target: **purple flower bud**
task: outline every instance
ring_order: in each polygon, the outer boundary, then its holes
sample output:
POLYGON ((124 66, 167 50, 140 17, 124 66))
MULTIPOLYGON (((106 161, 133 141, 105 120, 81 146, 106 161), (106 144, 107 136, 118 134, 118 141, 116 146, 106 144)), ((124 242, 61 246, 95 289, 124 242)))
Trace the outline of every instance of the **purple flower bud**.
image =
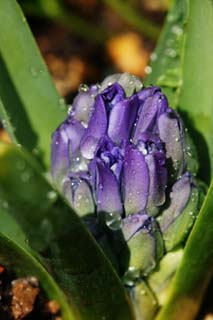
POLYGON ((188 212, 189 208, 195 212, 198 204, 197 198, 198 190, 191 175, 185 171, 196 167, 194 163, 190 165, 186 154, 187 146, 182 123, 178 114, 168 106, 167 99, 159 87, 153 87, 143 88, 142 84, 138 78, 127 74, 117 74, 106 78, 101 85, 93 85, 89 87, 81 87, 80 92, 74 100, 72 109, 67 118, 53 134, 52 143, 52 177, 58 188, 81 217, 93 216, 104 232, 109 233, 109 240, 116 235, 112 248, 121 262, 126 259, 124 253, 129 251, 128 266, 146 273, 153 269, 163 252, 162 232, 167 251, 183 241, 184 237, 192 224, 188 212))

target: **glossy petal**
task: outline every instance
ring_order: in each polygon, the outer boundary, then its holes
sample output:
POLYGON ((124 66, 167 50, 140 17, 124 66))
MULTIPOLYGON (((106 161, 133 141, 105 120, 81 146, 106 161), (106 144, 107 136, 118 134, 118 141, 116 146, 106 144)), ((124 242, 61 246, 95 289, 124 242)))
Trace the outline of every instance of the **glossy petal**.
POLYGON ((180 120, 176 113, 171 110, 163 114, 158 118, 158 124, 159 136, 165 144, 166 150, 166 156, 168 160, 168 164, 169 172, 172 177, 177 177, 181 175, 185 166, 185 163, 183 147, 183 135, 181 127, 180 120))
POLYGON ((147 229, 147 225, 148 226, 150 225, 146 223, 150 217, 145 213, 136 213, 138 214, 133 214, 128 216, 124 219, 123 220, 122 232, 126 241, 128 241, 142 228, 144 233, 151 231, 147 229))
POLYGON ((87 159, 92 159, 94 155, 96 147, 97 147, 98 143, 101 138, 105 133, 107 129, 107 116, 104 102, 101 96, 99 94, 96 99, 94 106, 94 110, 91 116, 89 123, 81 142, 81 151, 83 156, 87 159))
POLYGON ((115 145, 111 139, 107 136, 103 136, 99 142, 99 143, 96 150, 95 155, 96 158, 99 158, 104 161, 105 164, 112 170, 118 181, 120 181, 121 172, 123 165, 123 152, 119 147, 115 145))
POLYGON ((194 179, 189 173, 185 173, 174 185, 171 192, 170 197, 171 202, 168 208, 163 211, 162 215, 159 219, 159 221, 165 243, 166 248, 168 251, 172 250, 183 242, 188 234, 193 224, 195 219, 198 212, 199 204, 199 197, 200 193, 198 189, 195 184, 194 179))
POLYGON ((91 189, 87 181, 81 178, 78 178, 74 176, 70 176, 70 177, 64 180, 62 188, 63 192, 63 193, 65 197, 73 208, 74 208, 78 215, 82 217, 94 213, 95 207, 92 195, 91 189))
MULTIPOLYGON (((142 89, 141 98, 142 104, 140 107, 138 114, 138 120, 136 126, 135 132, 133 138, 133 142, 137 142, 140 135, 142 133, 146 131, 154 133, 156 133, 157 125, 157 120, 160 115, 166 111, 168 107, 168 103, 166 98, 162 93, 158 91, 153 95, 149 96, 145 99, 146 93, 142 94, 143 90, 142 89)), ((139 97, 139 92, 138 95, 139 97)))
POLYGON ((74 118, 80 122, 81 122, 86 126, 88 124, 93 105, 95 101, 95 96, 97 95, 99 88, 97 85, 92 85, 92 86, 88 88, 88 90, 84 92, 80 92, 76 97, 73 102, 73 106, 72 110, 74 118))
POLYGON ((80 142, 84 132, 84 128, 79 122, 75 120, 71 117, 68 117, 65 121, 54 133, 52 138, 51 157, 51 166, 52 176, 55 183, 60 187, 60 183, 67 174, 69 169, 71 169, 72 164, 75 160, 79 150, 80 142))
POLYGON ((165 211, 164 213, 164 217, 161 221, 161 225, 162 231, 165 231, 170 225, 181 213, 186 206, 189 200, 191 192, 191 177, 188 173, 184 175, 173 185, 172 190, 170 194, 170 204, 167 213, 167 209, 165 214, 165 211))
POLYGON ((115 105, 110 114, 109 120, 108 133, 109 137, 116 143, 119 145, 121 142, 129 139, 131 131, 132 131, 133 125, 136 119, 136 116, 138 108, 138 99, 137 95, 133 95, 133 96, 129 98, 119 102, 115 105))
POLYGON ((162 152, 155 152, 154 154, 150 154, 145 157, 147 165, 148 165, 150 180, 149 194, 147 208, 150 214, 153 208, 153 213, 155 212, 154 208, 163 205, 165 201, 165 191, 167 180, 167 174, 166 163, 165 154, 162 152))
POLYGON ((118 83, 114 83, 114 84, 108 87, 103 91, 100 94, 105 104, 105 106, 107 113, 109 113, 119 101, 123 101, 125 98, 125 93, 123 89, 118 83))
POLYGON ((120 194, 119 185, 117 180, 114 174, 110 168, 103 161, 99 159, 94 159, 90 165, 90 171, 92 178, 93 187, 95 191, 95 195, 97 207, 97 212, 113 213, 117 213, 122 214, 123 209, 122 206, 120 194))
POLYGON ((124 202, 125 210, 126 214, 131 214, 143 211, 145 208, 147 203, 149 187, 150 182, 149 179, 149 174, 147 165, 145 161, 144 155, 139 151, 132 145, 128 145, 126 149, 124 158, 123 181, 124 202))

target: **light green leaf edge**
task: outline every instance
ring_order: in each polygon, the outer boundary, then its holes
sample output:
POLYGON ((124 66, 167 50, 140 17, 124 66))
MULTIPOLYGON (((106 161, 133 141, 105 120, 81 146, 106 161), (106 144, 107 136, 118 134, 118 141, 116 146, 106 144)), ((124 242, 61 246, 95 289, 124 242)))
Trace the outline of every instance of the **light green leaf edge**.
POLYGON ((51 134, 63 120, 66 114, 66 107, 63 99, 58 95, 32 35, 25 18, 19 6, 15 0, 0 0, 0 20, 1 24, 0 33, 0 97, 1 101, 0 106, 0 117, 11 138, 14 142, 22 145, 41 159, 42 159, 44 164, 49 166, 51 134))
POLYGON ((7 213, 5 209, 0 208, 0 221, 1 219, 0 228, 0 263, 7 267, 11 268, 12 267, 17 277, 35 276, 39 279, 39 283, 49 299, 54 299, 59 303, 61 312, 63 319, 72 320, 76 320, 76 312, 74 313, 68 303, 64 294, 47 271, 38 260, 34 255, 33 251, 30 249, 25 241, 26 238, 22 231, 16 223, 14 219, 7 213))

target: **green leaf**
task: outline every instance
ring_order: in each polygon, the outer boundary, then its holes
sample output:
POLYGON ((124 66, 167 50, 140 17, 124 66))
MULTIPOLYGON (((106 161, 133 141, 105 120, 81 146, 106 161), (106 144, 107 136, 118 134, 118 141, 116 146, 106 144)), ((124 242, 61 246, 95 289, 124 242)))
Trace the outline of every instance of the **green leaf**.
MULTIPOLYGON (((152 72, 147 78, 146 83, 151 83, 161 85, 164 92, 168 95, 171 106, 177 108, 187 126, 189 134, 197 148, 199 164, 200 164, 198 175, 201 179, 208 183, 210 182, 213 165, 213 147, 212 143, 213 131, 213 122, 212 118, 213 102, 213 93, 212 89, 213 77, 213 44, 212 40, 213 36, 213 2, 209 0, 200 1, 198 0, 176 0, 173 8, 169 14, 161 37, 154 56, 157 59, 151 63, 152 68, 152 72), (168 59, 164 53, 169 43, 172 45, 172 49, 178 48, 178 53, 174 58, 168 59), (170 42, 170 39, 172 30, 179 31, 181 37, 174 39, 170 42)), ((187 242, 184 252, 183 259, 177 272, 172 282, 169 297, 166 304, 162 309, 157 318, 159 320, 169 319, 173 320, 180 319, 194 319, 200 305, 205 290, 212 272, 213 258, 211 235, 213 226, 212 214, 213 206, 213 186, 211 186, 194 227, 187 242)))
POLYGON ((213 207, 213 183, 212 183, 199 214, 198 218, 186 244, 183 257, 177 272, 171 284, 171 288, 167 302, 158 315, 156 320, 163 320, 167 319, 174 320, 178 319, 189 320, 195 319, 195 317, 199 309, 205 290, 212 275, 213 255, 212 237, 213 223, 212 215, 213 207))
POLYGON ((177 103, 176 98, 178 90, 182 82, 182 59, 184 47, 184 43, 185 33, 187 25, 188 13, 188 0, 175 0, 173 6, 168 14, 165 24, 162 31, 156 48, 154 52, 151 56, 151 65, 150 63, 151 70, 150 74, 146 77, 145 82, 147 84, 159 85, 162 89, 169 99, 170 104, 174 109, 177 103))
POLYGON ((81 319, 88 319, 99 320, 105 317, 107 319, 122 319, 127 320, 134 319, 131 307, 123 286, 113 268, 79 218, 63 201, 50 186, 43 177, 39 175, 37 166, 32 161, 26 153, 20 148, 4 144, 0 144, 0 195, 7 201, 9 210, 26 235, 30 247, 31 247, 44 258, 53 277, 64 291, 75 306, 79 313, 81 319))
POLYGON ((188 126, 189 132, 192 132, 192 137, 197 147, 200 166, 200 177, 209 183, 213 169, 213 146, 212 142, 213 132, 213 118, 212 114, 213 106, 213 92, 212 88, 213 78, 213 9, 213 2, 209 0, 200 1, 198 0, 191 0, 189 8, 190 12, 186 37, 182 76, 183 81, 178 101, 178 106, 183 115, 188 126))
POLYGON ((66 108, 63 99, 59 97, 53 84, 49 74, 39 52, 25 18, 20 8, 15 0, 0 0, 0 19, 1 23, 0 34, 0 116, 13 141, 22 145, 35 154, 40 156, 45 164, 49 164, 51 134, 64 118, 66 108))
POLYGON ((170 104, 173 108, 177 108, 185 122, 193 141, 197 148, 200 166, 198 174, 200 178, 209 184, 213 167, 213 147, 212 143, 213 129, 213 118, 212 114, 213 104, 213 95, 212 91, 213 75, 213 44, 212 40, 213 36, 213 2, 209 0, 200 1, 198 0, 176 0, 172 9, 168 16, 156 49, 152 56, 155 60, 151 62, 152 71, 146 80, 146 84, 151 84, 160 85, 165 94, 168 96, 170 104))
MULTIPOLYGON (((50 275, 45 269, 36 257, 25 241, 25 235, 12 217, 8 213, 4 208, 0 208, 0 218, 1 222, 0 227, 0 262, 5 266, 13 269, 17 277, 36 276, 39 280, 40 285, 45 292, 48 298, 56 300, 59 304, 61 309, 62 317, 68 320, 72 320, 76 319, 76 314, 74 314, 68 303, 64 294, 50 275)), ((6 202, 2 200, 1 204, 6 207, 6 202)))

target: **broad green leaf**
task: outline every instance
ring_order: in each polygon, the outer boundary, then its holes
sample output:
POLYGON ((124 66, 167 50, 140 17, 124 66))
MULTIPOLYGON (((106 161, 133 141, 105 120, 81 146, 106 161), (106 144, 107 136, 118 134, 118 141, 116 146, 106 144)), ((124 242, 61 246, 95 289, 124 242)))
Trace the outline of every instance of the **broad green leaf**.
MULTIPOLYGON (((189 133, 197 149, 200 168, 198 174, 205 182, 209 183, 211 176, 211 165, 213 161, 212 145, 213 129, 212 111, 213 109, 213 93, 212 89, 213 77, 213 2, 208 0, 201 1, 197 0, 177 0, 168 16, 165 26, 154 56, 154 60, 151 65, 153 69, 151 74, 147 78, 146 83, 159 84, 168 96, 171 106, 177 108, 183 118, 189 133), (172 49, 178 48, 178 55, 172 54, 175 58, 168 59, 165 54, 168 44, 172 44, 172 49), (175 30, 177 34, 176 39, 170 42, 170 34, 175 30), (174 76, 175 69, 177 77, 170 78, 170 75, 174 76)), ((168 301, 162 309, 157 318, 158 320, 171 319, 185 319, 189 320, 194 318, 198 310, 206 287, 211 276, 213 263, 212 238, 213 221, 212 219, 213 201, 213 187, 211 186, 195 225, 187 242, 184 252, 183 259, 177 272, 172 282, 168 301)))
POLYGON ((22 145, 35 154, 40 156, 45 164, 49 164, 50 144, 51 134, 59 124, 65 117, 65 108, 64 100, 58 95, 36 45, 23 13, 15 0, 0 0, 0 21, 1 25, 0 30, 0 116, 3 120, 3 124, 8 131, 13 141, 22 145))
POLYGON ((7 201, 8 207, 13 217, 21 227, 26 235, 29 246, 43 257, 50 270, 53 277, 61 288, 76 307, 80 314, 81 319, 88 319, 99 320, 103 318, 116 320, 117 319, 129 320, 134 318, 130 304, 123 287, 117 275, 109 262, 104 255, 79 218, 63 201, 50 186, 42 176, 38 174, 39 169, 33 164, 28 155, 20 148, 10 145, 0 143, 0 195, 7 201))
POLYGON ((213 221, 212 217, 213 205, 213 182, 210 187, 207 195, 199 214, 198 218, 186 244, 183 257, 177 272, 171 284, 171 288, 168 300, 167 301, 157 317, 157 320, 163 320, 167 319, 174 320, 178 319, 187 320, 193 320, 198 312, 203 295, 210 279, 212 275, 213 267, 213 252, 212 239, 213 221))
MULTIPOLYGON (((56 300, 60 306, 63 319, 72 320, 76 319, 76 312, 74 313, 70 307, 66 298, 64 294, 53 279, 48 272, 36 257, 25 241, 25 235, 12 217, 8 213, 6 209, 0 208, 0 263, 7 267, 12 268, 17 277, 36 276, 39 280, 40 286, 45 292, 48 298, 56 300)), ((2 203, 6 208, 6 203, 2 199, 2 203)))
POLYGON ((213 108, 213 89, 212 91, 213 76, 213 1, 207 0, 200 1, 198 0, 191 0, 189 8, 190 13, 186 37, 184 59, 183 57, 182 86, 180 89, 180 95, 178 101, 178 107, 187 122, 188 130, 192 132, 192 137, 195 142, 197 147, 200 165, 200 176, 209 183, 210 181, 211 173, 213 170, 213 146, 212 142, 213 134, 213 116, 212 112, 213 108))
POLYGON ((180 86, 182 82, 182 59, 184 47, 184 43, 185 33, 187 25, 188 11, 188 0, 175 0, 173 6, 167 16, 166 21, 160 36, 157 46, 155 50, 151 56, 150 67, 150 74, 146 77, 145 82, 147 84, 159 85, 165 93, 169 99, 170 104, 174 108, 177 102, 176 99, 176 95, 180 86))

